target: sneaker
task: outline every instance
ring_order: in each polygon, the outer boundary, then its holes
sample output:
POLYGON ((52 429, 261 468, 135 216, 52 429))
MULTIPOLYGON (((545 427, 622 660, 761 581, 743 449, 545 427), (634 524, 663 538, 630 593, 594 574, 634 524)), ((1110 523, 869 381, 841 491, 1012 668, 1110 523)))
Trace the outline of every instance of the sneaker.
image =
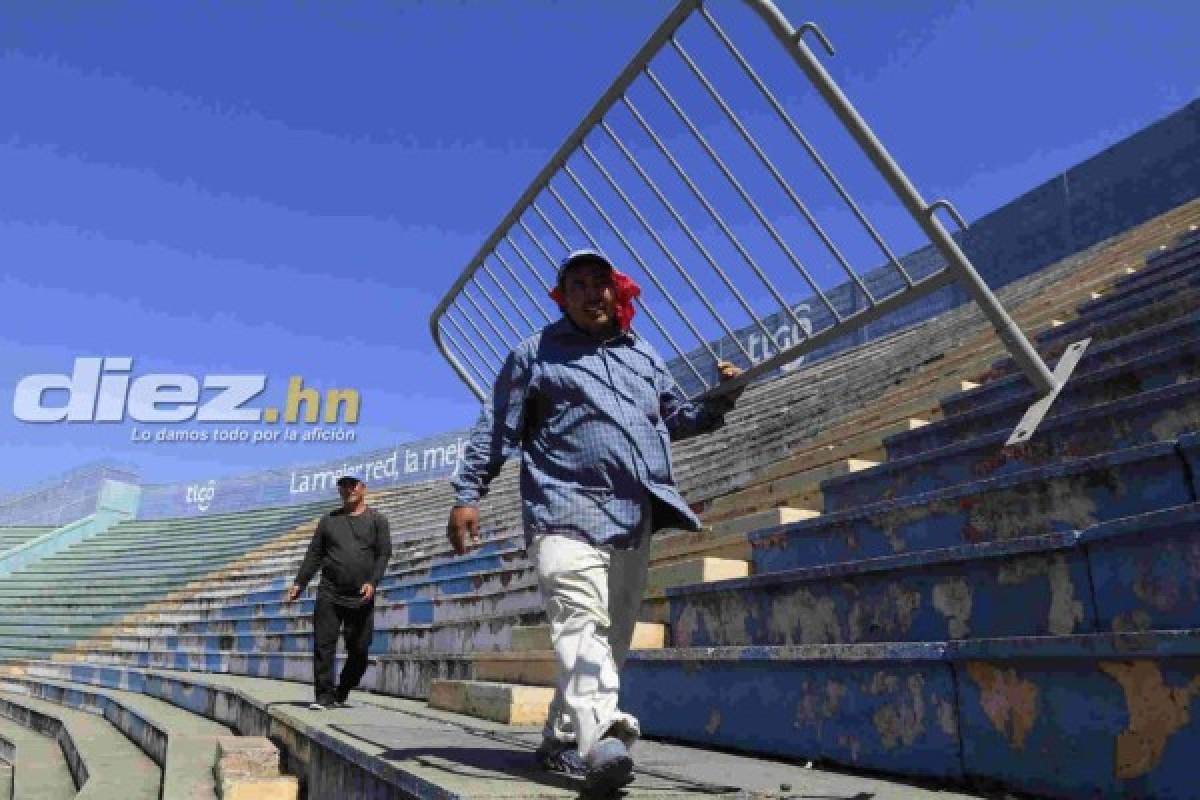
POLYGON ((323 711, 327 710, 330 706, 320 701, 315 701, 308 704, 308 709, 312 711, 323 711))
POLYGON ((331 704, 333 708, 343 709, 354 708, 353 704, 344 698, 340 699, 335 699, 332 704, 331 704))
POLYGON ((619 738, 607 737, 600 740, 589 752, 586 758, 585 790, 598 793, 611 793, 633 781, 633 760, 626 745, 619 738))
POLYGON ((577 777, 584 777, 587 771, 587 767, 574 744, 561 742, 545 737, 535 753, 535 760, 545 771, 556 772, 577 777))

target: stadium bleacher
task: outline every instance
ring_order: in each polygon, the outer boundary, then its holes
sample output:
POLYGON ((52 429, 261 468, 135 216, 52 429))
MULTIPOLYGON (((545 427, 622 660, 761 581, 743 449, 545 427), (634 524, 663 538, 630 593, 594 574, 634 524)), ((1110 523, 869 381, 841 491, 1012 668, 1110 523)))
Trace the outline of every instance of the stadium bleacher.
POLYGON ((13 549, 53 530, 53 527, 37 526, 6 526, 0 528, 0 553, 13 549))
MULTIPOLYGON (((1017 282, 997 293, 1049 359, 1083 336, 1093 338, 1078 371, 1031 442, 1007 449, 1003 442, 1033 397, 974 307, 964 307, 749 389, 723 430, 675 449, 678 483, 712 531, 659 538, 635 647, 623 673, 623 698, 649 734, 691 747, 645 742, 654 755, 629 796, 735 795, 734 774, 766 792, 786 780, 802 795, 822 785, 880 797, 922 797, 921 779, 970 792, 985 786, 1057 797, 1185 797, 1192 788, 1187 759, 1200 743, 1188 706, 1200 691, 1200 552, 1196 548, 1200 325, 1200 201, 1195 201, 1017 282), (842 774, 775 764, 769 756, 868 771, 842 774)), ((239 737, 272 737, 285 772, 299 777, 309 797, 529 796, 531 780, 548 796, 574 796, 570 782, 541 776, 514 759, 532 748, 551 690, 554 669, 534 577, 523 552, 515 463, 507 466, 484 504, 485 544, 465 559, 452 556, 442 532, 452 493, 444 482, 376 492, 370 502, 390 517, 395 550, 379 595, 372 663, 356 708, 320 715, 309 712, 313 589, 290 607, 281 601, 325 504, 120 524, 12 573, 0 585, 0 758, 18 751, 12 784, 42 780, 46 797, 116 796, 109 782, 124 769, 170 796, 219 796, 213 768, 239 737), (61 746, 47 748, 29 729, 52 731, 61 746)), ((0 528, 0 549, 50 532, 0 528)), ((293 796, 298 786, 276 772, 253 779, 293 796)))

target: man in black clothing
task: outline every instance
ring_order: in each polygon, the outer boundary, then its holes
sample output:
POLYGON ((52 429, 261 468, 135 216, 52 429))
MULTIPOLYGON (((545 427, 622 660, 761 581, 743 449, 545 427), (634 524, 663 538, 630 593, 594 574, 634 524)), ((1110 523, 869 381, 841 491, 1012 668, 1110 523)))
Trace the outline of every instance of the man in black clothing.
POLYGON ((344 505, 321 518, 294 583, 287 591, 284 602, 291 603, 301 594, 318 569, 322 572, 314 613, 314 677, 315 701, 308 707, 314 711, 331 707, 348 707, 348 693, 357 686, 368 666, 368 653, 373 634, 374 593, 386 570, 391 554, 390 530, 386 516, 365 505, 366 484, 351 476, 343 476, 336 483, 344 505), (338 632, 343 632, 348 656, 336 687, 333 679, 338 632))

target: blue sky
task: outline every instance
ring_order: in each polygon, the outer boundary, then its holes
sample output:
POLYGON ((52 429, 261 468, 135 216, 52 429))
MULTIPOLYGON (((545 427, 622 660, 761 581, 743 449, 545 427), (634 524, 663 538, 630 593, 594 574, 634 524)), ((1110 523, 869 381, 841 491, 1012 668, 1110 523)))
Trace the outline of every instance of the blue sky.
MULTIPOLYGON (((427 330, 428 312, 521 191, 669 8, 658 0, 592 2, 96 3, 18 1, 0 6, 0 390, 0 493, 11 492, 93 459, 112 458, 135 466, 149 482, 203 479, 334 457, 468 426, 478 407, 432 347, 427 330), (266 373, 275 400, 289 375, 302 374, 311 386, 358 388, 364 401, 355 446, 304 443, 261 445, 131 443, 131 424, 23 424, 10 413, 13 388, 27 374, 69 372, 76 356, 133 356, 135 373, 266 373)), ((845 2, 779 3, 792 21, 818 20, 838 50, 824 62, 927 197, 948 196, 973 219, 1196 98, 1200 80, 1194 45, 1200 6, 1182 1, 845 2)), ((890 198, 867 194, 866 203, 886 206, 890 198)))

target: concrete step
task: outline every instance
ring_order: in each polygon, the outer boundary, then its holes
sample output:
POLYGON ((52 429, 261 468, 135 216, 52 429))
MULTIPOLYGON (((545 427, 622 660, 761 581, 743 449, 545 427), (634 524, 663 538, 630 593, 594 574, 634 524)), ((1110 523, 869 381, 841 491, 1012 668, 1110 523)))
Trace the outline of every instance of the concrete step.
MULTIPOLYGON (((390 628, 447 623, 484 616, 529 609, 537 596, 536 578, 530 568, 514 572, 503 572, 485 576, 478 591, 465 591, 445 596, 399 602, 382 601, 376 605, 374 617, 377 630, 390 628)), ((232 618, 191 619, 170 623, 150 623, 131 621, 97 628, 92 635, 151 637, 172 637, 200 635, 240 636, 310 631, 315 601, 307 600, 289 604, 270 604, 256 607, 256 613, 232 618)))
POLYGON ((960 638, 1055 635, 1096 631, 1086 557, 1072 532, 984 543, 820 567, 793 570, 670 590, 672 644, 686 647, 941 641, 960 638))
POLYGON ((511 725, 540 725, 545 722, 549 706, 555 693, 554 688, 467 680, 434 680, 431 686, 429 705, 435 708, 511 725))
MULTIPOLYGON (((375 654, 413 652, 414 647, 439 636, 449 636, 451 629, 472 637, 476 631, 489 627, 497 620, 506 620, 541 611, 542 602, 535 584, 521 590, 509 590, 490 596, 465 596, 462 601, 472 612, 441 620, 390 625, 385 608, 377 612, 371 651, 375 654)), ((89 640, 85 646, 122 649, 147 649, 156 645, 169 649, 245 652, 306 652, 311 650, 312 618, 297 617, 284 620, 287 630, 254 632, 241 634, 199 633, 172 635, 163 638, 115 634, 89 640)), ((55 637, 36 637, 55 641, 55 637)), ((13 642, 26 641, 13 637, 13 642)))
MULTIPOLYGON (((958 390, 967 372, 981 371, 980 365, 986 365, 985 355, 999 351, 994 335, 981 333, 943 357, 930 359, 928 370, 922 365, 916 366, 914 375, 898 374, 895 379, 896 386, 884 385, 875 396, 880 405, 891 411, 897 406, 913 402, 918 393, 927 393, 931 391, 930 380, 941 374, 946 378, 946 385, 937 391, 958 390)), ((787 433, 779 437, 776 424, 764 428, 779 441, 764 443, 764 449, 776 449, 782 444, 789 444, 787 433)), ((710 459, 712 474, 729 473, 729 467, 719 459, 710 459)), ((1031 319, 1026 312, 1032 307, 1025 303, 1019 310, 1022 323, 1028 325, 1031 319)), ((809 403, 795 402, 795 408, 802 409, 808 407, 809 403)), ((864 382, 874 376, 867 375, 857 378, 859 382, 864 382)), ((864 414, 855 414, 855 418, 869 416, 864 414)), ((887 358, 886 354, 880 354, 880 358, 887 358)), ((931 401, 929 405, 935 405, 937 401, 931 401)), ((754 435, 757 445, 757 431, 754 435)), ((813 432, 807 432, 809 438, 813 432)), ((914 408, 909 413, 919 410, 914 408)))
MULTIPOLYGON (((1155 332, 1154 341, 1142 340, 1137 352, 1117 363, 1101 366, 1098 359, 1086 372, 1077 372, 1060 393, 1048 415, 1055 416, 1119 399, 1144 391, 1200 377, 1197 354, 1200 350, 1200 314, 1196 314, 1188 327, 1173 325, 1171 330, 1155 332)), ((948 444, 967 436, 999 430, 1011 430, 1035 398, 1031 389, 1002 380, 1000 390, 984 395, 974 396, 971 403, 956 402, 945 418, 920 429, 889 437, 885 442, 889 459, 901 458, 948 444)))
MULTIPOLYGON (((508 649, 508 635, 514 622, 530 616, 537 620, 543 616, 540 596, 533 590, 523 605, 508 612, 445 622, 390 627, 376 626, 370 652, 375 655, 438 651, 467 652, 474 649, 508 649)), ((288 632, 238 635, 202 634, 157 638, 130 636, 111 636, 80 642, 75 649, 84 652, 99 650, 122 650, 137 651, 159 649, 186 652, 263 654, 276 653, 306 653, 312 650, 311 623, 305 623, 288 632)), ((13 637, 4 643, 7 648, 41 643, 59 643, 55 637, 13 637)))
POLYGON ((1193 312, 1200 308, 1200 291, 1193 287, 1184 291, 1175 292, 1153 303, 1148 303, 1138 296, 1110 304, 1101 311, 1088 316, 1075 319, 1035 337, 1039 351, 1056 357, 1071 342, 1086 338, 1102 341, 1118 338, 1193 312))
POLYGON ((920 429, 930 424, 933 414, 922 417, 904 417, 898 420, 885 422, 865 430, 858 428, 827 439, 815 447, 809 448, 768 467, 761 474, 761 480, 765 481, 793 475, 803 471, 851 459, 882 461, 886 453, 885 443, 894 436, 920 429))
POLYGON ((373 690, 391 696, 425 699, 429 697, 433 680, 474 680, 540 686, 554 686, 557 672, 557 662, 553 651, 546 651, 427 654, 379 657, 373 690))
POLYGON ((697 557, 708 557, 747 560, 751 557, 751 550, 747 536, 750 532, 811 518, 818 515, 816 511, 782 507, 723 520, 712 525, 710 530, 698 532, 675 532, 665 535, 656 535, 652 543, 650 566, 660 566, 684 561, 697 557))
POLYGON ((299 796, 299 782, 296 777, 281 775, 279 768, 280 756, 278 748, 266 737, 241 737, 227 736, 217 740, 217 760, 214 773, 218 797, 225 800, 296 800, 299 796))
MULTIPOLYGON (((62 653, 51 650, 36 651, 32 648, 19 649, 4 647, 0 649, 0 657, 12 660, 44 660, 69 665, 86 663, 117 668, 121 667, 160 670, 177 670, 293 681, 312 686, 312 653, 290 653, 244 654, 175 650, 156 650, 122 651, 110 649, 81 652, 62 653)), ((364 688, 374 688, 377 678, 377 661, 372 659, 362 682, 364 688)), ((337 658, 338 670, 344 662, 344 654, 337 658)))
MULTIPOLYGON (((550 625, 542 625, 514 627, 511 639, 513 652, 532 651, 544 652, 552 650, 550 625)), ((635 625, 630 647, 634 649, 645 649, 665 647, 667 637, 665 624, 638 621, 635 625)))
POLYGON ((646 589, 647 595, 660 595, 667 589, 673 587, 748 576, 750 566, 749 562, 741 560, 708 558, 700 558, 651 568, 648 572, 646 589))
POLYGON ((1195 241, 1181 242, 1169 247, 1165 250, 1157 250, 1145 259, 1142 268, 1137 270, 1129 276, 1118 281, 1116 285, 1121 287, 1135 285, 1144 280, 1151 279, 1159 273, 1172 270, 1180 266, 1195 262, 1196 258, 1200 253, 1200 248, 1195 241))
POLYGON ((1080 317, 1102 314, 1115 305, 1137 300, 1147 304, 1158 302, 1175 292, 1187 290, 1200 284, 1200 262, 1189 260, 1177 266, 1173 269, 1142 276, 1142 280, 1136 283, 1127 284, 1101 295, 1095 295, 1093 299, 1080 305, 1078 311, 1080 317))
MULTIPOLYGON (((413 625, 395 628, 376 628, 372 654, 439 653, 511 650, 511 631, 516 626, 543 623, 545 618, 540 599, 535 593, 524 610, 427 625, 413 625)), ((203 664, 206 656, 217 657, 235 653, 268 655, 275 654, 299 655, 311 652, 311 634, 298 631, 284 634, 260 634, 243 637, 200 636, 184 637, 174 642, 134 637, 116 637, 111 640, 92 640, 81 642, 74 648, 77 653, 88 653, 115 650, 168 654, 174 652, 203 664)), ((52 641, 48 638, 19 643, 23 647, 36 647, 39 641, 52 641)), ((0 650, 17 648, 17 642, 0 642, 0 650)))
MULTIPOLYGON (((498 571, 508 565, 512 574, 529 568, 523 550, 512 550, 437 568, 415 572, 403 579, 388 575, 379 585, 380 602, 461 594, 487 588, 484 584, 490 580, 500 580, 498 571)), ((45 590, 36 594, 15 588, 9 590, 11 596, 0 602, 0 612, 36 607, 44 609, 81 608, 107 609, 117 598, 124 598, 126 607, 137 606, 137 600, 147 601, 152 598, 160 601, 168 595, 164 592, 150 592, 134 599, 118 585, 105 590, 94 590, 85 584, 78 587, 79 595, 56 593, 45 590)), ((287 611, 288 607, 282 600, 284 590, 291 583, 291 579, 277 579, 265 588, 243 591, 233 588, 226 588, 219 597, 205 596, 200 591, 187 597, 188 608, 207 608, 217 617, 234 618, 267 612, 287 611)), ((318 588, 315 581, 305 596, 312 603, 318 588)))
POLYGON ((133 742, 162 769, 163 797, 212 798, 216 793, 213 771, 216 760, 216 744, 219 738, 232 735, 228 728, 150 697, 120 690, 100 690, 78 684, 13 674, 11 670, 2 680, 3 684, 56 705, 101 715, 133 742))
MULTIPOLYGON (((290 577, 298 568, 308 542, 295 548, 295 552, 284 559, 277 553, 265 554, 251 565, 243 564, 216 567, 210 558, 207 562, 196 555, 198 547, 209 557, 208 542, 195 542, 173 554, 136 552, 99 554, 93 553, 80 553, 77 558, 66 558, 59 554, 15 575, 87 575, 93 577, 122 578, 136 571, 151 574, 166 568, 178 575, 194 571, 200 579, 211 576, 212 581, 249 581, 290 577), (262 565, 270 565, 270 570, 264 570, 262 565)), ((455 558, 442 540, 416 549, 394 551, 388 575, 399 575, 414 570, 414 564, 426 569, 430 563, 444 563, 455 558)), ((236 542, 229 549, 228 556, 245 557, 248 542, 236 542)))
POLYGON ((854 458, 843 460, 758 484, 750 488, 717 498, 705 508, 706 519, 721 520, 736 516, 743 516, 749 512, 769 507, 791 507, 805 510, 820 511, 824 506, 821 484, 831 478, 848 474, 875 466, 879 462, 854 458))
POLYGON ((0 798, 36 798, 48 800, 69 800, 76 797, 77 791, 74 779, 55 733, 42 733, 0 715, 0 756, 6 760, 2 783, 7 784, 8 794, 4 794, 4 786, 0 784, 0 798))
MULTIPOLYGON (((1128 309, 1110 308, 1107 315, 1102 317, 1077 318, 1043 332, 1034 337, 1036 347, 1048 364, 1055 364, 1069 345, 1086 338, 1092 339, 1089 349, 1146 331, 1151 328, 1180 320, 1200 310, 1200 297, 1195 290, 1174 295, 1155 304, 1132 303, 1128 309)), ((980 375, 980 382, 985 386, 992 381, 1020 374, 1011 358, 991 363, 991 367, 980 375)))
MULTIPOLYGON (((1166 440, 1200 429, 1200 379, 1147 391, 1113 402, 1060 414, 1043 421, 1032 440, 1006 448, 1009 429, 966 437, 956 443, 895 460, 851 476, 829 480, 822 485, 827 514, 891 498, 900 498, 1037 467, 1066 464, 1073 460, 1166 440)), ((1200 357, 1195 362, 1200 369, 1200 357)))
POLYGON ((998 541, 1066 530, 1082 530, 1102 522, 1189 503, 1195 492, 1185 463, 1187 437, 1181 438, 1178 450, 1175 442, 1165 442, 1002 476, 911 497, 877 503, 750 536, 754 552, 754 575, 987 541, 998 541))
MULTIPOLYGON (((520 728, 431 709, 423 702, 354 693, 355 709, 317 713, 304 710, 312 687, 291 683, 234 676, 39 664, 30 670, 83 682, 95 682, 148 693, 258 731, 269 731, 285 745, 289 766, 303 777, 309 797, 366 796, 391 799, 405 797, 430 798, 452 796, 472 800, 488 798, 578 798, 579 783, 548 775, 533 766, 531 755, 541 736, 535 727, 520 728)), ((829 796, 868 796, 881 800, 957 800, 978 795, 890 782, 879 776, 830 772, 740 755, 643 740, 634 754, 651 768, 636 773, 636 781, 622 795, 630 800, 696 795, 726 799, 777 794, 780 784, 803 786, 808 791, 829 796)))
POLYGON ((672 642, 680 647, 922 641, 1200 628, 1200 594, 1191 589, 1191 575, 1200 573, 1200 504, 1193 503, 1096 525, 1082 532, 1073 531, 765 574, 749 578, 669 590, 672 642))
MULTIPOLYGON (((78 792, 75 796, 80 798, 136 800, 158 800, 162 783, 162 772, 152 759, 106 720, 95 714, 64 707, 11 690, 0 692, 0 715, 30 728, 40 730, 56 738, 78 792)), ((23 792, 22 766, 19 759, 16 774, 17 792, 23 792)))
POLYGON ((1194 790, 1194 754, 1200 747, 1200 722, 1186 712, 1200 683, 1200 630, 1153 633, 1036 637, 929 643, 671 649, 630 654, 622 680, 623 705, 638 717, 646 734, 709 746, 752 749, 756 752, 813 759, 896 774, 993 781, 1015 790, 1056 797, 1187 797, 1194 790))

